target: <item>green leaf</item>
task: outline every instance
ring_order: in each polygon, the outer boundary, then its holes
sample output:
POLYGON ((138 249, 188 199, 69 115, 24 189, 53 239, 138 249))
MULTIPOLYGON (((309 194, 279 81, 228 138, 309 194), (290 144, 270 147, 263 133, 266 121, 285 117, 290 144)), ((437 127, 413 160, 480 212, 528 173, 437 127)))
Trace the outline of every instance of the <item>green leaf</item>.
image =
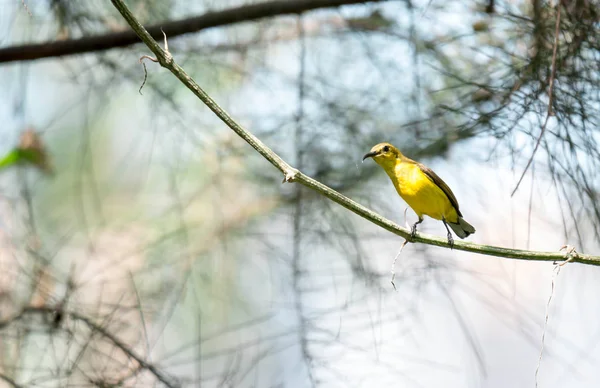
POLYGON ((22 156, 20 150, 16 148, 12 150, 1 159, 0 160, 0 171, 9 167, 21 161, 22 160, 22 156))

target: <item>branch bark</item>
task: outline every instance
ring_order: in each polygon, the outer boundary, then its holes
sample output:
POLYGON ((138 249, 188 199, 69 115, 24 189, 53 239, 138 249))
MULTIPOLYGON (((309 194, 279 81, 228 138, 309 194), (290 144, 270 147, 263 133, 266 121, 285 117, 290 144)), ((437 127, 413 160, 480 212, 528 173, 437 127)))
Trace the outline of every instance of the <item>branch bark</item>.
MULTIPOLYGON (((450 248, 447 239, 421 233, 417 233, 415 238, 411 240, 410 231, 387 219, 299 171, 286 162, 259 139, 240 125, 207 94, 174 60, 169 52, 162 49, 159 45, 137 20, 126 6, 122 0, 110 0, 135 32, 154 54, 161 65, 170 71, 230 128, 243 139, 276 168, 284 174, 284 182, 297 182, 317 192, 356 214, 387 230, 412 242, 418 242, 436 246, 450 248)), ((511 259, 517 259, 537 261, 570 261, 593 265, 600 265, 600 256, 595 256, 577 253, 571 250, 564 252, 544 252, 524 250, 477 244, 463 241, 454 242, 454 249, 468 252, 511 259)))
MULTIPOLYGON (((384 0, 276 0, 255 4, 245 5, 220 11, 211 12, 198 16, 175 21, 168 21, 150 26, 147 30, 151 36, 157 39, 163 36, 160 28, 167 33, 170 38, 215 27, 228 25, 282 15, 297 14, 322 8, 329 8, 360 3, 389 1, 384 0)), ((138 37, 133 30, 119 32, 70 40, 38 43, 0 48, 0 63, 19 61, 25 61, 102 51, 129 46, 139 42, 138 37)))

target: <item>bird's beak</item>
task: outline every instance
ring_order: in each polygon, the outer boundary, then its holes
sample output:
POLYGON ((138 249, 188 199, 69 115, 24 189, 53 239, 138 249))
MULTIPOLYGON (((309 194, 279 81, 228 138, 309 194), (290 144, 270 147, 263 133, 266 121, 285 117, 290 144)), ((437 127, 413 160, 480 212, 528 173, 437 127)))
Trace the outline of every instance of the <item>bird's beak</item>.
POLYGON ((376 151, 372 151, 364 155, 363 159, 362 159, 363 161, 368 158, 376 156, 378 153, 376 151))

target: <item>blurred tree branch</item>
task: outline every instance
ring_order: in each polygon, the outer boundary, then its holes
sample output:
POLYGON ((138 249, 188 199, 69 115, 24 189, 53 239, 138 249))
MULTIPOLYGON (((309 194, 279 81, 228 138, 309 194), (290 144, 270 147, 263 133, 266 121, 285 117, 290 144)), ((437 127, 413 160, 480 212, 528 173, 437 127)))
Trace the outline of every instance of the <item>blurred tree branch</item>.
MULTIPOLYGON (((156 56, 156 60, 164 67, 168 69, 231 129, 251 146, 260 154, 285 175, 284 182, 297 182, 316 191, 326 197, 358 215, 391 232, 413 242, 418 242, 441 247, 449 247, 447 240, 439 237, 418 233, 415 238, 411 239, 409 230, 398 225, 323 184, 304 174, 291 166, 259 139, 240 125, 207 94, 174 60, 169 51, 163 50, 150 34, 137 20, 122 0, 110 0, 140 38, 156 56)), ((486 255, 507 258, 538 261, 570 261, 593 265, 600 265, 600 256, 580 254, 573 250, 566 252, 542 252, 491 246, 459 241, 454 244, 454 249, 486 255)), ((165 34, 165 47, 167 45, 165 34)))
MULTIPOLYGON (((525 175, 531 164, 538 149, 547 127, 548 122, 551 116, 554 116, 553 108, 552 105, 554 81, 556 73, 556 63, 557 51, 559 43, 560 23, 561 7, 557 6, 555 33, 551 66, 551 70, 548 82, 548 107, 546 117, 540 131, 540 134, 537 140, 531 156, 528 161, 514 189, 511 194, 512 197, 518 189, 525 175)), ((538 3, 534 0, 534 4, 538 3)))
POLYGON ((0 380, 2 380, 4 381, 12 387, 17 388, 21 388, 22 386, 18 384, 12 379, 9 377, 5 375, 0 373, 0 380))
MULTIPOLYGON (((89 318, 83 315, 73 311, 63 312, 73 320, 83 323, 94 333, 103 337, 113 344, 130 358, 139 364, 140 368, 147 370, 151 373, 161 382, 167 387, 179 387, 181 384, 163 372, 156 366, 144 360, 144 358, 136 353, 131 347, 122 341, 114 334, 110 332, 103 326, 95 323, 89 318)), ((27 315, 38 314, 51 316, 57 313, 57 309, 50 306, 27 306, 17 314, 4 320, 0 320, 0 328, 3 328, 19 320, 24 319, 27 315)), ((21 387, 8 377, 0 374, 0 379, 4 380, 15 387, 21 387)))
MULTIPOLYGON (((166 21, 162 23, 149 26, 147 30, 153 38, 158 38, 162 36, 161 29, 165 31, 170 37, 174 37, 214 27, 227 25, 282 15, 297 14, 321 8, 339 7, 339 6, 370 2, 375 3, 389 0, 276 0, 255 4, 245 5, 220 11, 206 13, 202 15, 175 21, 166 21)), ((61 41, 13 46, 0 48, 0 62, 27 61, 45 58, 56 57, 102 51, 110 49, 129 46, 138 43, 137 35, 130 30, 61 41)))

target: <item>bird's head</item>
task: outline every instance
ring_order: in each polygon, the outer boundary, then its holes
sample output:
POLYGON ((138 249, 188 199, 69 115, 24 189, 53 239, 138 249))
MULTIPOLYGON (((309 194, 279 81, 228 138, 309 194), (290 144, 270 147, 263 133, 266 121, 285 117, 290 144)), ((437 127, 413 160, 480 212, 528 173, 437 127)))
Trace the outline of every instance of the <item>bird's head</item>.
POLYGON ((371 149, 369 153, 365 154, 363 158, 363 161, 368 158, 372 158, 376 163, 385 168, 392 168, 396 165, 396 160, 402 157, 401 152, 395 147, 389 143, 381 143, 376 145, 371 149))

